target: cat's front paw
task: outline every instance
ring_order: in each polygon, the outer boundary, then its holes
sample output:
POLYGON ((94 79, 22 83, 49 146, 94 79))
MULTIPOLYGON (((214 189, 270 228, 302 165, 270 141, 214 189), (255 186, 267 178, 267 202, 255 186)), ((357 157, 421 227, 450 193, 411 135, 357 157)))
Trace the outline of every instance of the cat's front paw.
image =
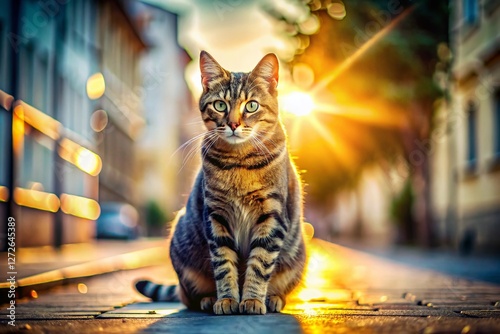
POLYGON ((285 305, 285 299, 277 295, 273 295, 268 297, 267 306, 268 311, 271 312, 275 312, 279 313, 283 309, 285 305))
POLYGON ((201 310, 205 312, 211 312, 213 309, 214 304, 216 303, 217 299, 216 297, 205 297, 201 299, 200 306, 201 310))
POLYGON ((229 298, 222 298, 224 299, 217 300, 213 306, 213 310, 216 315, 222 315, 237 314, 238 312, 238 303, 235 299, 229 298))
POLYGON ((265 304, 261 301, 257 299, 245 299, 240 303, 239 308, 241 314, 266 314, 266 308, 265 304))

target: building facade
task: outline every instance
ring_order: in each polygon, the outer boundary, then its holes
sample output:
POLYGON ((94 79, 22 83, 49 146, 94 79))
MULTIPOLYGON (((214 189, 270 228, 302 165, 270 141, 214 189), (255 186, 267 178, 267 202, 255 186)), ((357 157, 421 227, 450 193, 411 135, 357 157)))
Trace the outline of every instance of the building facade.
MULTIPOLYGON (((140 82, 140 75, 137 71, 140 53, 146 48, 121 1, 68 1, 64 0, 38 1, 7 1, 0 16, 0 44, 2 105, 0 120, 1 127, 0 146, 2 165, 0 169, 0 199, 1 215, 15 217, 17 221, 17 243, 19 247, 63 244, 88 241, 95 237, 95 220, 100 214, 99 200, 121 200, 133 204, 133 199, 126 194, 134 194, 133 171, 134 133, 138 132, 143 123, 140 105, 129 89, 140 82), (120 177, 127 189, 121 189, 111 181, 120 177), (113 196, 120 191, 122 196, 113 196)), ((7 229, 2 225, 2 234, 7 229)))
MULTIPOLYGON (((191 58, 178 42, 178 15, 161 8, 150 5, 142 5, 137 12, 137 19, 142 23, 144 35, 149 48, 141 62, 144 84, 141 89, 145 111, 144 115, 147 123, 147 130, 143 132, 137 143, 137 156, 140 185, 140 195, 144 201, 146 212, 154 202, 163 211, 167 220, 172 218, 174 212, 182 208, 186 199, 182 194, 188 193, 191 185, 191 180, 187 181, 182 162, 185 157, 182 151, 176 151, 182 143, 182 137, 186 132, 186 124, 193 123, 199 116, 199 112, 193 103, 192 95, 184 78, 185 69, 191 58)), ((153 235, 166 233, 165 227, 161 224, 156 230, 151 225, 147 232, 153 235)))
POLYGON ((143 103, 138 88, 142 86, 142 79, 140 67, 141 57, 146 48, 132 14, 128 12, 128 7, 117 1, 99 1, 100 14, 97 23, 99 29, 96 37, 99 43, 100 67, 105 80, 106 89, 103 96, 99 100, 93 124, 96 135, 97 150, 103 161, 103 168, 99 178, 100 184, 99 197, 102 202, 110 201, 127 203, 137 207, 141 201, 138 190, 138 182, 136 166, 136 141, 145 125, 143 103))
POLYGON ((438 127, 444 135, 436 135, 433 141, 435 147, 432 159, 432 186, 433 208, 441 237, 465 253, 476 250, 500 252, 500 244, 497 237, 500 233, 500 2, 492 0, 453 0, 450 33, 453 59, 450 71, 450 83, 447 88, 451 98, 436 118, 438 127))

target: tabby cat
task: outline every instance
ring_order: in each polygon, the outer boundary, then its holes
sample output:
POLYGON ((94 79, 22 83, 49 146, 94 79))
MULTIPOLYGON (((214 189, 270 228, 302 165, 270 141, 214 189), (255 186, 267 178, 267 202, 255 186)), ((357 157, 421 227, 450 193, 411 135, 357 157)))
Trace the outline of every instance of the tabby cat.
POLYGON ((250 73, 230 72, 221 67, 213 57, 203 50, 200 55, 200 63, 203 92, 199 102, 202 119, 207 129, 202 144, 202 167, 197 177, 185 209, 178 217, 171 241, 170 256, 179 280, 179 286, 161 286, 148 281, 139 281, 136 285, 138 291, 155 300, 172 300, 179 299, 190 308, 222 314, 264 314, 268 312, 279 312, 284 308, 286 295, 299 284, 304 269, 306 256, 302 231, 302 197, 301 182, 288 153, 286 136, 278 112, 277 88, 279 62, 274 54, 267 54, 250 73))

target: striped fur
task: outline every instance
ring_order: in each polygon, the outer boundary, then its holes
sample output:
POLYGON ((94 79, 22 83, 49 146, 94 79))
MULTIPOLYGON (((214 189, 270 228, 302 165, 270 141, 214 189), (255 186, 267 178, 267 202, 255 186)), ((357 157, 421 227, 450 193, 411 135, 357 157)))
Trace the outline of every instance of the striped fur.
POLYGON ((169 302, 176 302, 180 301, 177 289, 179 287, 175 285, 166 286, 168 285, 162 285, 156 284, 147 280, 141 280, 136 282, 135 286, 138 291, 142 294, 150 298, 154 301, 169 302))
POLYGON ((251 73, 238 73, 226 71, 207 53, 202 51, 200 57, 203 91, 199 104, 202 118, 208 130, 202 144, 202 167, 198 175, 184 212, 180 214, 171 240, 170 255, 180 282, 178 296, 190 308, 212 311, 216 314, 262 314, 281 311, 285 304, 285 297, 300 281, 305 261, 305 251, 301 228, 302 218, 302 197, 301 182, 287 151, 286 135, 279 117, 277 100, 278 60, 274 54, 267 54, 251 73))

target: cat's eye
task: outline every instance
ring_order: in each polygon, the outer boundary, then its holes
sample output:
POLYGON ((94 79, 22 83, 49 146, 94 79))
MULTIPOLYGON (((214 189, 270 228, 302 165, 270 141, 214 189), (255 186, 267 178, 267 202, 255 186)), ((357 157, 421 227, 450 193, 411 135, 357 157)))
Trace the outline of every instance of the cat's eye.
POLYGON ((227 107, 227 105, 224 101, 220 100, 218 100, 213 103, 214 108, 215 108, 217 111, 222 112, 226 111, 227 107))
POLYGON ((259 107, 259 103, 255 101, 248 101, 245 106, 245 110, 250 113, 256 112, 257 111, 259 107))

